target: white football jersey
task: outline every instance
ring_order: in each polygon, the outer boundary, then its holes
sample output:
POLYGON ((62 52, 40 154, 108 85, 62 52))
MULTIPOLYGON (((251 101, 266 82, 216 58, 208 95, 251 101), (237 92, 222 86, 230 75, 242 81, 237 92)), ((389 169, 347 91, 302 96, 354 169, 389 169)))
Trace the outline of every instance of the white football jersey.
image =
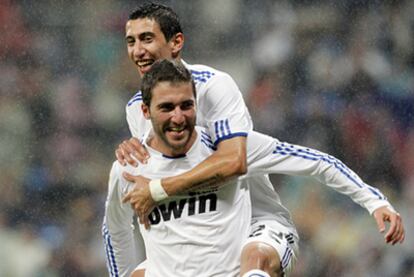
MULTIPOLYGON (((247 147, 248 173, 227 185, 216 190, 194 192, 161 202, 150 215, 151 230, 140 228, 144 239, 147 255, 147 276, 237 276, 242 243, 247 238, 250 222, 250 211, 249 190, 256 186, 255 177, 273 173, 314 177, 322 183, 346 195, 372 213, 376 208, 390 205, 383 195, 376 189, 366 184, 353 172, 338 160, 324 153, 311 149, 278 141, 277 139, 253 131, 248 134, 247 147)), ((175 175, 189 170, 213 153, 215 148, 206 129, 196 127, 198 138, 187 154, 183 157, 172 159, 161 154, 148 147, 151 157, 147 165, 141 165, 137 168, 130 167, 124 168, 117 163, 114 164, 114 174, 110 177, 109 193, 106 205, 105 225, 108 231, 107 250, 109 257, 109 265, 116 266, 119 272, 122 264, 132 263, 131 258, 122 256, 133 252, 132 231, 131 226, 133 213, 129 204, 121 204, 119 199, 127 192, 131 185, 122 178, 122 171, 128 171, 132 174, 156 178, 175 175)), ((283 206, 276 195, 270 193, 257 200, 270 204, 274 214, 265 214, 260 218, 275 220, 288 228, 292 234, 297 235, 296 230, 283 206)), ((136 264, 129 265, 133 269, 136 264)))
MULTIPOLYGON (((181 61, 191 73, 196 86, 197 116, 197 120, 196 125, 208 128, 215 146, 222 140, 236 136, 246 136, 248 131, 252 130, 252 121, 240 91, 233 79, 226 73, 204 65, 191 65, 181 61)), ((139 90, 130 100, 126 107, 127 120, 132 136, 141 139, 148 130, 151 129, 151 121, 145 119, 141 110, 142 98, 142 94, 139 90)))
MULTIPOLYGON (((235 276, 239 274, 240 259, 242 243, 248 236, 250 229, 251 214, 250 197, 247 182, 239 181, 235 179, 218 188, 211 188, 196 190, 177 196, 171 197, 159 203, 149 216, 151 227, 148 231, 140 224, 140 230, 144 240, 147 259, 145 276, 151 277, 162 276, 220 276, 224 277, 235 276)), ((136 168, 128 167, 128 171, 134 175, 142 175, 152 179, 157 179, 186 172, 201 162, 215 151, 211 142, 211 138, 205 130, 197 127, 197 139, 185 156, 174 158, 168 157, 158 152, 146 145, 150 155, 148 162, 136 168)), ((114 167, 119 177, 117 183, 117 194, 125 194, 133 185, 120 177, 125 168, 115 162, 114 167)), ((118 210, 126 216, 117 215, 123 218, 130 218, 127 224, 131 225, 132 221, 131 214, 132 210, 127 203, 124 211, 118 210)), ((131 239, 131 234, 126 237, 131 239)))

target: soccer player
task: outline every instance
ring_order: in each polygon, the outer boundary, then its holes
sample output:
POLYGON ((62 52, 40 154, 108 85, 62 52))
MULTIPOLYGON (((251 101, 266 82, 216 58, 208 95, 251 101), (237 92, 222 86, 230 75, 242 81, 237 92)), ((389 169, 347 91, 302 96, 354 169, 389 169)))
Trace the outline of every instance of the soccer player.
MULTIPOLYGON (((323 183, 350 197, 373 214, 381 231, 385 230, 384 221, 391 221, 390 227, 386 235, 387 242, 395 243, 404 241, 404 230, 401 219, 390 204, 378 190, 365 184, 356 174, 335 158, 315 150, 280 142, 276 139, 254 132, 249 132, 247 144, 248 175, 220 183, 211 183, 206 187, 187 189, 178 189, 174 195, 169 194, 158 180, 166 175, 179 173, 195 166, 215 151, 207 129, 195 127, 196 117, 196 102, 195 89, 189 72, 180 64, 165 60, 155 63, 142 82, 143 102, 142 108, 144 116, 153 124, 152 131, 145 135, 143 141, 151 155, 147 163, 136 168, 128 168, 129 173, 140 174, 153 178, 149 186, 140 190, 135 189, 134 184, 121 177, 124 169, 116 161, 111 172, 108 197, 106 205, 106 221, 115 227, 114 238, 122 248, 112 247, 112 255, 125 255, 132 246, 132 231, 131 227, 133 211, 127 200, 133 204, 137 195, 148 189, 151 198, 158 203, 149 216, 150 229, 146 229, 141 223, 140 229, 144 239, 147 255, 145 276, 237 276, 239 272, 239 254, 242 247, 266 233, 270 244, 283 254, 281 261, 283 266, 297 250, 296 228, 282 217, 275 223, 274 219, 256 226, 247 239, 251 214, 249 190, 256 183, 250 182, 255 175, 262 175, 266 173, 280 173, 315 177, 323 183)), ((132 175, 126 174, 127 179, 133 179, 132 175)))
MULTIPOLYGON (((246 172, 246 135, 252 128, 252 122, 241 93, 234 81, 228 74, 203 65, 190 65, 181 60, 181 52, 184 42, 184 37, 178 17, 173 10, 162 5, 152 4, 145 4, 131 14, 126 25, 126 39, 129 58, 133 61, 141 77, 148 71, 156 60, 163 59, 171 59, 183 62, 192 74, 196 86, 198 111, 197 124, 206 127, 212 135, 211 139, 216 151, 204 161, 189 171, 173 177, 162 178, 162 184, 170 188, 183 185, 189 187, 241 175, 246 172)), ((128 125, 134 138, 124 142, 116 152, 117 159, 123 164, 126 162, 137 165, 130 153, 135 153, 136 158, 144 163, 149 154, 139 142, 142 137, 150 128, 150 122, 144 118, 141 110, 142 98, 142 93, 138 92, 128 103, 126 108, 128 125)), ((274 248, 258 240, 248 245, 243 252, 242 273, 258 267, 269 272, 278 271, 280 267, 277 253, 274 248)), ((269 179, 264 176, 258 176, 253 179, 262 186, 255 186, 252 190, 252 198, 260 199, 260 203, 256 200, 252 211, 255 220, 272 217, 271 214, 275 212, 274 206, 265 202, 265 198, 275 193, 269 179)), ((103 232, 107 242, 111 237, 111 232, 109 224, 104 224, 103 232)), ((148 184, 146 179, 136 179, 137 185, 148 184)), ((139 208, 145 210, 140 215, 152 211, 148 206, 139 208)), ((138 260, 143 256, 138 246, 138 260)), ((276 211, 280 214, 288 211, 276 211)))

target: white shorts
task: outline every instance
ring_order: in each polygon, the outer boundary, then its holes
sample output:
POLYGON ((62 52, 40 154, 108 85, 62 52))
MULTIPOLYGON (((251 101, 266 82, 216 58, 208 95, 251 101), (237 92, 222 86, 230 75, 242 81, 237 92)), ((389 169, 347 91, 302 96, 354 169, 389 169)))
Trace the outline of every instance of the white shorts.
POLYGON ((275 249, 279 256, 280 260, 281 268, 285 275, 289 274, 292 270, 297 258, 298 254, 298 244, 299 240, 298 237, 291 233, 289 229, 274 220, 253 220, 252 223, 248 239, 244 243, 243 247, 248 244, 254 242, 262 242, 267 244, 271 246, 275 249))

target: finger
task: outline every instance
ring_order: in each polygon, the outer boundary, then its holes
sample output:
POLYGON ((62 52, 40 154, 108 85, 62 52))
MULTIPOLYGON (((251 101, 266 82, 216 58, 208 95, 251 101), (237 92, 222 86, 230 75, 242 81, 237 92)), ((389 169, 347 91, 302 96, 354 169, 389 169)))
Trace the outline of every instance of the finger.
POLYGON ((123 203, 129 202, 130 201, 132 192, 128 192, 130 193, 127 193, 125 197, 123 197, 122 202, 123 203))
POLYGON ((123 175, 124 179, 129 182, 134 182, 135 180, 135 176, 130 174, 129 173, 124 171, 122 175, 123 175))
POLYGON ((405 231, 403 227, 402 235, 399 241, 401 243, 403 243, 405 239, 405 231))
POLYGON ((132 165, 136 167, 138 165, 137 161, 130 155, 134 153, 134 150, 130 145, 128 141, 124 141, 120 146, 120 150, 121 150, 127 162, 132 165))
POLYGON ((145 223, 145 219, 143 214, 141 213, 139 213, 138 216, 140 224, 144 224, 145 223))
POLYGON ((121 165, 125 166, 126 164, 124 157, 121 150, 119 149, 118 148, 115 152, 115 155, 118 161, 121 165))
POLYGON ((397 216, 397 224, 396 231, 393 236, 392 239, 393 244, 400 242, 402 235, 403 237, 404 229, 402 223, 401 217, 397 216))
POLYGON ((377 224, 378 229, 380 233, 383 233, 385 230, 385 225, 383 217, 383 215, 378 215, 380 216, 375 215, 374 217, 377 224))
POLYGON ((399 242, 402 243, 404 239, 405 235, 405 233, 404 226, 403 226, 401 217, 399 217, 398 220, 398 231, 394 238, 393 239, 393 244, 395 244, 399 242))
POLYGON ((144 219, 144 226, 146 230, 149 230, 150 229, 150 225, 149 220, 147 215, 144 219))
POLYGON ((130 144, 134 151, 134 155, 140 162, 145 163, 146 163, 149 157, 149 154, 145 146, 141 144, 139 140, 135 138, 131 138, 130 140, 130 144))
POLYGON ((401 235, 401 227, 398 223, 397 225, 395 231, 390 237, 390 239, 389 239, 392 245, 396 244, 398 242, 399 238, 401 235))
POLYGON ((398 225, 397 224, 397 219, 396 215, 392 214, 385 219, 390 222, 390 225, 388 230, 384 237, 385 237, 386 242, 391 242, 394 235, 398 230, 397 229, 398 225))

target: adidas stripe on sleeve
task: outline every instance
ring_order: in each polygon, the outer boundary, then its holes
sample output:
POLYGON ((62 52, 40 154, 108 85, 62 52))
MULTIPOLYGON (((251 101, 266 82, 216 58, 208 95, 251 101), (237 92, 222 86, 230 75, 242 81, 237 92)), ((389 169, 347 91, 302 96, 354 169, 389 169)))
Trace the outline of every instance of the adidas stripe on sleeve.
POLYGON ((212 141, 215 146, 221 141, 227 139, 238 136, 247 136, 247 134, 252 128, 252 121, 240 91, 233 79, 227 74, 205 66, 197 65, 188 65, 191 71, 193 79, 196 85, 198 110, 197 117, 197 125, 207 127, 212 137, 212 141))
POLYGON ((134 214, 129 204, 122 204, 123 189, 126 185, 126 181, 122 179, 119 163, 115 162, 111 170, 108 189, 108 196, 105 205, 105 213, 102 232, 106 254, 108 272, 111 277, 125 276, 129 276, 138 264, 145 260, 145 252, 143 240, 141 234, 134 231, 133 226, 134 214))
POLYGON ((269 174, 273 173, 290 175, 314 177, 322 183, 332 188, 341 193, 349 196, 352 200, 368 210, 371 215, 375 209, 383 206, 391 206, 384 195, 377 189, 363 182, 359 176, 339 160, 334 157, 322 152, 309 148, 278 141, 278 140, 256 132, 250 132, 248 139, 248 175, 263 174, 269 174))

